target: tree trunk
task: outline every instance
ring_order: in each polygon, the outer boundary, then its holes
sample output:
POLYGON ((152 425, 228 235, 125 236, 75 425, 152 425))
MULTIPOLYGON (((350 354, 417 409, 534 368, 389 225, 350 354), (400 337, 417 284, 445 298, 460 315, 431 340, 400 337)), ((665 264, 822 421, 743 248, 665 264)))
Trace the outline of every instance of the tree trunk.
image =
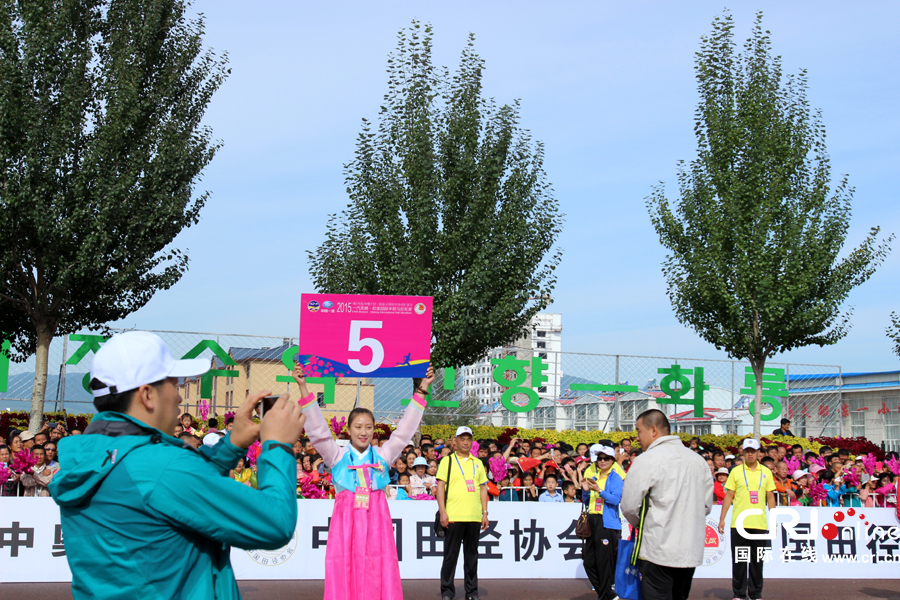
POLYGON ((755 392, 753 436, 758 442, 761 438, 761 425, 762 403, 763 373, 765 362, 765 356, 760 360, 750 360, 756 380, 755 392))
POLYGON ((47 384, 49 348, 53 335, 49 326, 41 325, 36 328, 37 339, 35 372, 31 404, 29 430, 35 434, 39 431, 43 423, 44 401, 47 384))

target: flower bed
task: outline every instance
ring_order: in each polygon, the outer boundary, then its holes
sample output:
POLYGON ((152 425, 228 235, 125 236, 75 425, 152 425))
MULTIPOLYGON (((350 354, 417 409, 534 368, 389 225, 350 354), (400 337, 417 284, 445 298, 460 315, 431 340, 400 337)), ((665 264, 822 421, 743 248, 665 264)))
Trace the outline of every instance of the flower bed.
MULTIPOLYGON (((565 442, 575 448, 580 442, 590 445, 604 439, 619 443, 624 439, 636 440, 638 434, 634 431, 625 432, 576 431, 572 430, 559 431, 553 430, 520 429, 509 427, 476 426, 472 428, 476 439, 494 439, 505 445, 513 437, 529 440, 538 439, 550 443, 565 442)), ((740 436, 731 434, 718 436, 713 435, 700 436, 701 447, 736 454, 739 450, 742 440, 753 436, 740 436)), ((830 445, 818 440, 784 436, 762 436, 763 446, 780 445, 788 447, 799 443, 805 451, 810 450, 817 452, 824 445, 830 445)), ((435 439, 440 438, 447 439, 455 435, 456 427, 448 425, 431 425, 422 427, 422 433, 430 435, 435 439)), ((683 433, 677 435, 686 443, 695 436, 683 433)))

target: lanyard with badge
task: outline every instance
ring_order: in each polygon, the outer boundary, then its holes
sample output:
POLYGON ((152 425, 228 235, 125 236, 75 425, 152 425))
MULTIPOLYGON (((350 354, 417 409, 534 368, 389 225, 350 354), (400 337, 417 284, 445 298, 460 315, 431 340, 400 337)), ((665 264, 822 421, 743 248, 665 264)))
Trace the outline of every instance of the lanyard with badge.
MULTIPOLYGON (((464 471, 458 458, 458 454, 453 453, 460 471, 466 483, 467 491, 471 493, 476 492, 475 486, 474 479, 470 479, 466 478, 464 471)), ((475 466, 473 461, 473 478, 474 478, 474 472, 477 467, 475 466)))
POLYGON ((746 467, 742 464, 743 473, 745 481, 745 485, 748 491, 750 498, 750 504, 759 504, 759 493, 762 491, 765 478, 765 474, 760 467, 760 482, 759 489, 755 491, 750 490, 747 475, 746 467))
MULTIPOLYGON (((605 478, 604 480, 604 486, 599 492, 591 491, 591 494, 594 499, 593 510, 595 512, 602 512, 604 504, 604 501, 600 494, 605 488, 605 478)), ((599 485, 599 479, 601 472, 595 467, 595 475, 591 479, 599 485)))
POLYGON ((353 465, 353 448, 349 449, 351 465, 348 468, 356 471, 358 481, 358 485, 355 492, 354 509, 368 510, 371 491, 371 478, 369 468, 383 469, 382 465, 373 458, 371 458, 372 448, 370 446, 368 455, 373 462, 359 465, 353 465))

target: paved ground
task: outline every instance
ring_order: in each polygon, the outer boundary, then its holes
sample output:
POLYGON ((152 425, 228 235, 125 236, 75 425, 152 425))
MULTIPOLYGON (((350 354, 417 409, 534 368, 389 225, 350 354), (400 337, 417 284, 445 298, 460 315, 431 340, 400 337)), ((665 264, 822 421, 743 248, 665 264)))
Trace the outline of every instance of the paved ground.
MULTIPOLYGON (((765 599, 812 600, 900 600, 900 579, 888 580, 773 580, 765 583, 765 599)), ((480 596, 485 600, 592 600, 596 597, 586 580, 482 580, 480 596)), ((239 584, 244 600, 317 600, 323 598, 323 581, 243 581, 239 584)), ((22 600, 63 600, 72 598, 68 584, 0 584, 0 598, 22 600)), ((691 599, 731 600, 730 580, 694 580, 691 599)), ((409 580, 404 582, 404 593, 406 600, 439 599, 439 583, 431 580, 409 580)), ((462 598, 462 581, 457 583, 457 599, 462 598)))

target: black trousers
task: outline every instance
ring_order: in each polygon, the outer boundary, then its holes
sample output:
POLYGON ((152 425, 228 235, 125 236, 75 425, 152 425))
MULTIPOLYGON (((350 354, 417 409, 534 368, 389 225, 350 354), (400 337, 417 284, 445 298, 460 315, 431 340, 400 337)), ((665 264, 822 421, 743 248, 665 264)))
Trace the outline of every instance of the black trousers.
POLYGON ((615 581, 615 573, 620 531, 603 527, 603 515, 588 515, 591 531, 591 537, 584 542, 583 562, 586 573, 600 600, 610 600, 616 596, 614 591, 615 581))
POLYGON ((689 597, 695 568, 677 568, 658 565, 651 562, 641 560, 638 565, 641 573, 641 589, 644 600, 685 600, 689 597))
POLYGON ((477 575, 478 553, 478 548, 481 526, 481 522, 456 522, 450 523, 444 539, 444 556, 441 571, 441 597, 455 597, 455 591, 454 578, 461 544, 463 549, 465 589, 465 596, 470 597, 478 594, 478 579, 477 575))
MULTIPOLYGON (((769 548, 770 540, 753 540, 744 538, 736 528, 731 528, 731 547, 733 574, 733 593, 735 598, 748 598, 748 591, 750 600, 757 600, 761 598, 763 586, 763 559, 760 549, 769 548), (748 588, 748 571, 749 573, 749 591, 748 588)), ((745 528, 747 533, 758 534, 765 534, 767 530, 745 528)))

